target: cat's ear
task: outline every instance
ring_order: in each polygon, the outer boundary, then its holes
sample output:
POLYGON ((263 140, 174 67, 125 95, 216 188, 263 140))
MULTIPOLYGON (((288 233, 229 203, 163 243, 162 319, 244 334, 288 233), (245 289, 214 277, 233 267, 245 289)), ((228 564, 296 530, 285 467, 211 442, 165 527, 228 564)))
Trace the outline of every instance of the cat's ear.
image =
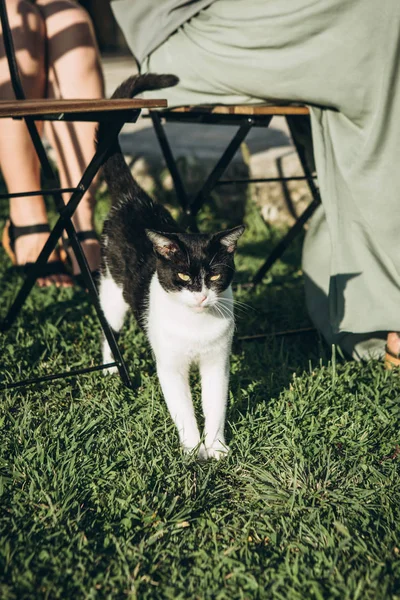
POLYGON ((219 233, 214 236, 214 239, 217 239, 221 245, 225 247, 225 248, 228 253, 232 253, 236 250, 237 242, 240 237, 243 233, 245 229, 245 225, 241 225, 234 228, 219 233))
POLYGON ((173 237, 169 237, 169 234, 161 233, 150 229, 146 229, 145 232, 150 241, 152 242, 154 250, 161 256, 165 258, 170 259, 175 254, 179 251, 179 247, 177 243, 173 237))

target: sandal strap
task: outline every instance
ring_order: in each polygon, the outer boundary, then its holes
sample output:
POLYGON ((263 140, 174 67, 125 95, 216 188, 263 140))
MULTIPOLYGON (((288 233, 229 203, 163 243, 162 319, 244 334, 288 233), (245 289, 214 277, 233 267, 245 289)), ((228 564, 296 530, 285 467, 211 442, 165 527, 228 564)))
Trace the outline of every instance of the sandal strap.
MULTIPOLYGON (((88 240, 94 240, 98 241, 99 237, 95 230, 91 229, 93 230, 80 231, 76 234, 79 241, 82 242, 88 240)), ((63 244, 64 248, 68 248, 71 247, 71 243, 69 239, 70 238, 63 238, 63 244)))
MULTIPOLYGON (((68 274, 68 273, 64 264, 61 260, 57 260, 46 263, 40 270, 37 277, 45 277, 53 275, 68 274)), ((34 267, 36 263, 30 262, 23 265, 16 265, 10 268, 15 272, 25 274, 31 271, 34 267)))
POLYGON ((95 230, 86 230, 88 231, 83 231, 77 232, 77 236, 79 241, 94 240, 98 241, 100 239, 99 238, 95 230))
POLYGON ((389 346, 385 345, 385 352, 392 357, 396 359, 400 360, 400 353, 396 354, 391 351, 388 347, 389 346))
POLYGON ((10 236, 15 240, 22 236, 35 234, 40 233, 46 233, 50 232, 50 228, 48 223, 37 224, 28 226, 15 226, 11 221, 10 223, 10 236), (12 231, 12 236, 11 235, 12 231))
POLYGON ((18 238, 28 235, 36 234, 41 233, 50 233, 50 228, 48 223, 36 224, 28 226, 15 226, 13 222, 10 219, 8 231, 10 246, 14 252, 15 247, 15 243, 18 238))

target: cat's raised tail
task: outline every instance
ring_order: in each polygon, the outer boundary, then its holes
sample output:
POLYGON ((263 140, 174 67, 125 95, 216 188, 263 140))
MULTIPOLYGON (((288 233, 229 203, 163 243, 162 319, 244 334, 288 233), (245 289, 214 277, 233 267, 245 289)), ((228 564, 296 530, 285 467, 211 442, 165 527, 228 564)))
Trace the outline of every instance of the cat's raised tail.
POLYGON ((113 93, 112 98, 131 98, 143 92, 148 91, 161 89, 176 86, 180 79, 176 76, 171 74, 165 74, 161 75, 152 73, 147 73, 142 75, 135 75, 130 77, 120 84, 113 93))
MULTIPOLYGON (((130 189, 134 190, 137 186, 124 159, 118 142, 116 142, 109 151, 109 154, 103 166, 103 172, 111 195, 113 200, 119 198, 121 193, 126 193, 130 189)), ((112 95, 112 99, 121 98, 132 98, 146 91, 156 90, 174 86, 179 82, 179 78, 171 74, 160 75, 151 73, 140 75, 135 75, 130 77, 120 84, 112 95)), ((96 141, 97 145, 101 144, 106 136, 109 125, 106 120, 99 124, 96 134, 96 141)))

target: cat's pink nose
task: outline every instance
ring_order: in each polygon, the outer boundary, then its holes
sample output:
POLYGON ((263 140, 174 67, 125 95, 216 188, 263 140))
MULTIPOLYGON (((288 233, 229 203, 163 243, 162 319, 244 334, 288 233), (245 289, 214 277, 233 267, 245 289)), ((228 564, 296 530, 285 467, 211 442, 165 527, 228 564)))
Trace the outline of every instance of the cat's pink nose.
POLYGON ((202 304, 207 300, 207 296, 206 295, 202 295, 202 296, 198 298, 198 302, 200 306, 202 304))

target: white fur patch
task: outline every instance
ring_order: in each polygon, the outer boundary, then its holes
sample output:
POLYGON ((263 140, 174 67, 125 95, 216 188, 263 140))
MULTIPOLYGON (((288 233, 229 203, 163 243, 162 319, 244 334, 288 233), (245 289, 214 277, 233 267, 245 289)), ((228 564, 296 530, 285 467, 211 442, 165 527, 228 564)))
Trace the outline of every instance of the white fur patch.
POLYGON ((197 294, 209 293, 206 308, 200 308, 194 299, 190 300, 193 293, 186 290, 187 294, 181 292, 175 293, 166 292, 160 284, 156 273, 151 281, 149 303, 146 324, 147 333, 157 362, 157 370, 165 399, 172 417, 178 429, 182 445, 189 450, 199 446, 201 440, 194 414, 188 379, 190 365, 195 364, 199 365, 202 382, 202 401, 205 419, 205 445, 207 453, 211 456, 222 456, 221 447, 225 447, 224 426, 229 376, 229 358, 234 328, 232 291, 230 287, 222 294, 225 308, 221 313, 215 306, 218 296, 211 290, 203 290, 197 294))
MULTIPOLYGON (((156 273, 151 282, 145 324, 149 340, 156 358, 158 376, 168 408, 178 430, 182 446, 187 452, 196 449, 201 458, 220 458, 228 451, 224 436, 224 429, 229 377, 229 359, 234 328, 233 305, 232 291, 230 287, 221 294, 222 302, 218 308, 218 294, 204 286, 201 292, 194 293, 187 290, 174 293, 166 292, 159 283, 156 273), (189 384, 189 371, 192 364, 199 365, 202 388, 202 403, 205 420, 204 439, 203 445, 195 417, 189 384)), ((102 277, 100 287, 100 299, 102 308, 110 326, 118 332, 122 326, 128 307, 123 297, 122 290, 115 282, 107 269, 106 275, 102 277)), ((103 359, 105 363, 113 361, 108 344, 103 342, 103 359)))

